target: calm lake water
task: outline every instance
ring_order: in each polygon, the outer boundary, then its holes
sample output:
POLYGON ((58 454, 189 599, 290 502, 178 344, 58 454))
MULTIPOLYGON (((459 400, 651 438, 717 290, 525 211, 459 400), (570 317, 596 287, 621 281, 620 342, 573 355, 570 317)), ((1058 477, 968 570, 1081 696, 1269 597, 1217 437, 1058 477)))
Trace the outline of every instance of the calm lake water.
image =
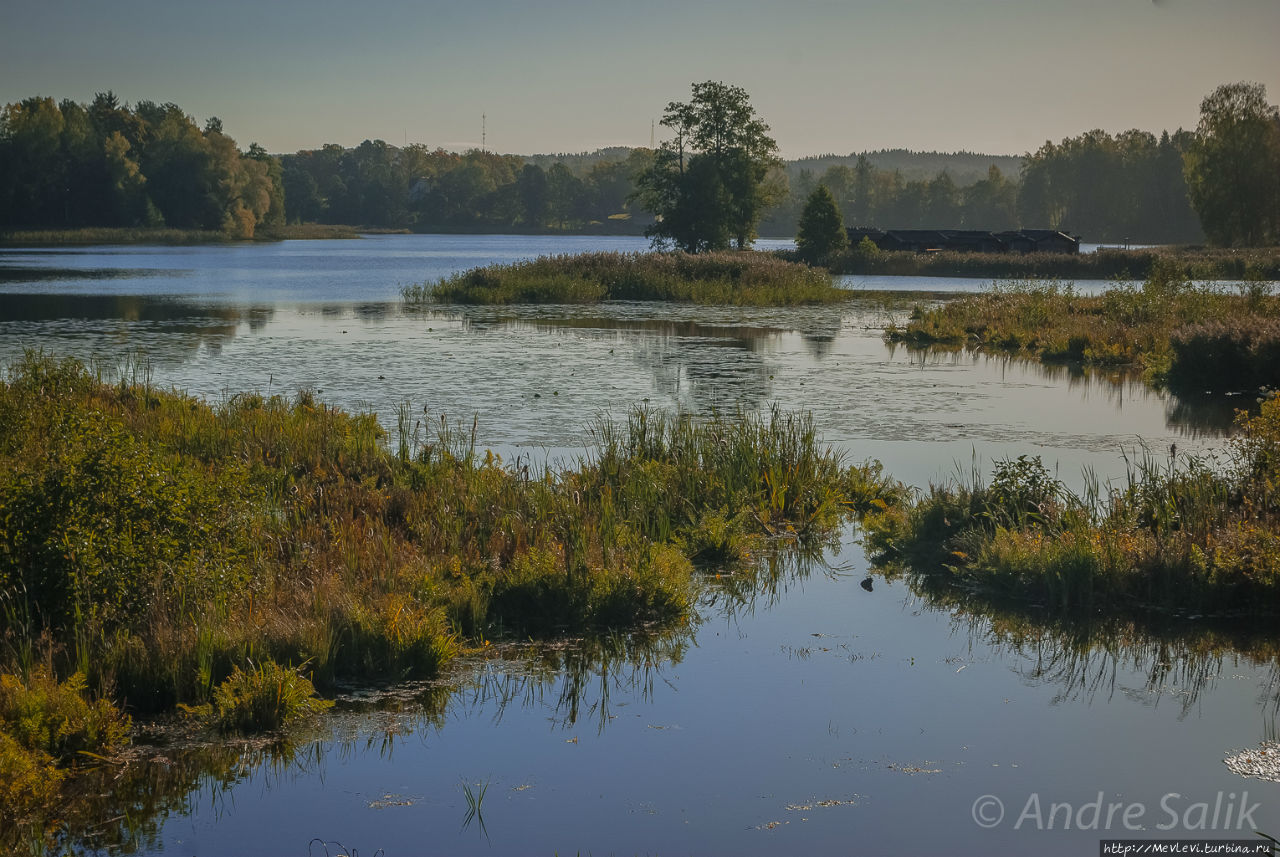
MULTIPOLYGON (((1192 620, 1155 625, 1064 623, 879 578, 866 592, 867 562, 853 532, 816 559, 781 558, 754 578, 708 581, 697 624, 655 639, 619 639, 531 652, 504 650, 430 687, 405 688, 386 700, 354 692, 313 734, 285 749, 165 749, 147 770, 147 799, 132 799, 133 842, 143 854, 335 854, 340 847, 387 854, 1089 854, 1101 838, 1253 837, 1253 825, 1225 830, 1225 807, 1248 803, 1257 829, 1280 832, 1280 784, 1236 776, 1222 762, 1227 755, 1278 735, 1277 639, 1273 628, 1211 627, 1192 620), (1112 803, 1143 806, 1145 830, 1126 830, 1112 803), (487 783, 480 823, 467 821, 466 793, 487 783), (1085 813, 1046 831, 1055 802, 1085 813), (1088 806, 1102 795, 1101 819, 1090 829, 1088 806)), ((149 374, 153 381, 217 400, 245 391, 288 394, 307 387, 332 404, 376 411, 389 428, 402 401, 432 424, 441 415, 478 424, 479 441, 504 455, 567 460, 584 453, 590 421, 640 404, 698 412, 771 407, 811 410, 825 440, 854 460, 877 458, 898 478, 921 486, 1011 456, 1037 455, 1077 488, 1087 468, 1104 481, 1122 478, 1128 457, 1211 450, 1223 444, 1232 409, 1178 402, 1125 377, 1079 373, 964 353, 926 355, 884 345, 879 331, 911 305, 863 300, 838 308, 752 310, 625 304, 588 307, 406 308, 398 300, 400 287, 489 262, 594 249, 643 250, 643 239, 486 236, 381 236, 358 240, 192 248, 127 247, 0 251, 0 363, 35 348, 149 374)), ((984 281, 849 277, 852 289, 979 289, 984 281)))

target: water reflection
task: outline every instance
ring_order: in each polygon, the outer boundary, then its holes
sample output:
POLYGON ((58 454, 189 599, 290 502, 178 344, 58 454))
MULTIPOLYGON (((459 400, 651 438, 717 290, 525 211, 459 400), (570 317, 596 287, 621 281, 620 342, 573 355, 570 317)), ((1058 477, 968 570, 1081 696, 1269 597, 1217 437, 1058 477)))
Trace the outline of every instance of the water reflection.
POLYGON ((263 331, 277 313, 274 305, 204 305, 176 299, 130 296, 31 294, 0 294, 0 338, 5 346, 0 354, 12 360, 27 348, 75 357, 97 364, 110 373, 120 361, 142 362, 159 369, 180 367, 191 362, 203 347, 212 355, 220 354, 225 344, 235 338, 243 324, 252 332, 263 331))
POLYGON ((189 272, 178 269, 112 268, 76 268, 46 267, 0 264, 0 283, 30 283, 87 280, 136 279, 146 277, 179 277, 189 272))
MULTIPOLYGON (((753 615, 787 609, 806 582, 846 571, 827 564, 827 552, 815 545, 797 550, 778 549, 739 573, 704 577, 699 623, 548 644, 514 644, 494 647, 462 661, 444 680, 382 689, 346 689, 333 712, 291 741, 225 741, 155 727, 142 737, 136 755, 119 766, 104 766, 81 779, 54 842, 60 852, 171 851, 186 844, 172 838, 185 828, 165 825, 166 819, 201 813, 201 825, 223 823, 243 836, 256 836, 252 812, 234 803, 239 796, 294 791, 308 795, 308 783, 341 782, 376 759, 384 772, 402 751, 410 768, 422 764, 424 747, 458 743, 457 735, 503 735, 495 727, 507 721, 517 737, 542 721, 557 734, 550 747, 576 744, 582 728, 602 738, 621 723, 622 742, 635 742, 636 731, 672 729, 670 707, 654 707, 661 692, 680 694, 679 672, 703 633, 710 634, 724 617, 733 625, 753 615), (649 712, 639 722, 630 717, 642 703, 649 712), (473 718, 482 729, 464 727, 473 718)), ((1190 625, 1135 619, 1073 619, 985 600, 910 577, 905 581, 926 612, 948 616, 953 632, 965 640, 971 658, 993 658, 1015 672, 1024 685, 1052 689, 1049 705, 1090 707, 1119 699, 1152 708, 1173 704, 1181 719, 1194 718, 1201 701, 1236 672, 1248 672, 1255 681, 1264 734, 1276 734, 1280 693, 1280 644, 1266 628, 1190 625)), ((340 787, 369 809, 422 805, 423 819, 461 816, 440 795, 451 786, 445 770, 429 781, 389 774, 340 787)), ((872 662, 903 676, 915 675, 915 665, 890 666, 881 656, 859 650, 842 669, 821 675, 869 676, 872 662)), ((886 725, 887 737, 869 736, 866 750, 910 755, 913 745, 886 725)), ((474 776, 487 777, 487 750, 458 748, 474 776)), ((897 681, 873 687, 875 694, 915 694, 897 681)), ((324 833, 324 817, 306 818, 304 839, 324 833)), ((786 667, 803 672, 822 665, 806 656, 786 667)), ((507 780, 493 791, 515 793, 525 780, 507 780)), ((347 818, 342 836, 368 836, 347 818)), ((496 810, 512 806, 491 795, 496 810)), ((855 589, 858 574, 839 583, 855 589)), ((535 764, 536 752, 516 766, 535 764)), ((883 780, 859 780, 891 789, 883 780)))
POLYGON ((1183 718, 1195 710, 1204 695, 1213 691, 1223 676, 1260 666, 1266 672, 1257 696, 1263 719, 1273 731, 1280 722, 1280 644, 1270 623, 1238 620, 1214 621, 1150 615, 1108 616, 1080 616, 992 599, 910 571, 890 571, 889 578, 904 577, 912 593, 921 598, 929 611, 951 613, 954 627, 967 635, 972 649, 986 649, 1009 661, 1020 677, 1031 686, 1045 685, 1055 688, 1051 703, 1112 701, 1118 694, 1147 706, 1175 705, 1183 718))
MULTIPOLYGON (((1043 363, 1012 355, 979 351, 957 346, 933 346, 922 348, 887 342, 886 347, 891 357, 902 350, 910 362, 921 367, 951 367, 986 366, 1002 377, 1032 371, 1045 380, 1057 383, 1082 396, 1098 393, 1116 411, 1122 411, 1130 402, 1140 405, 1151 398, 1153 393, 1144 380, 1142 369, 1091 366, 1069 363, 1043 363)), ((1237 410, 1242 408, 1256 415, 1258 404, 1242 397, 1205 396, 1201 397, 1181 397, 1166 392, 1163 396, 1166 426, 1189 438, 1208 439, 1219 438, 1232 432, 1237 410)))

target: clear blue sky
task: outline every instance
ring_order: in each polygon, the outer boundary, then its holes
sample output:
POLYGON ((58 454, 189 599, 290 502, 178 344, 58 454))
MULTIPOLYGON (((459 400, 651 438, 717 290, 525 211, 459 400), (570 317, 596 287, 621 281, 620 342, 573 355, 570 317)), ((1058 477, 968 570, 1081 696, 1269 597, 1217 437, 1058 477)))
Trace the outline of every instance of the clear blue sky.
POLYGON ((1016 154, 1091 128, 1160 130, 1195 126, 1200 99, 1219 84, 1247 79, 1264 83, 1271 103, 1280 102, 1280 0, 795 0, 791 2, 546 0, 540 2, 400 0, 270 0, 187 3, 180 0, 0 0, 0 101, 7 103, 35 94, 85 101, 109 88, 124 100, 174 101, 201 120, 216 114, 243 148, 255 140, 276 153, 373 138, 457 149, 480 144, 481 113, 487 114, 489 148, 512 153, 583 151, 609 145, 648 145, 650 123, 669 101, 687 99, 691 82, 714 78, 745 87, 787 157, 892 147, 1016 154))

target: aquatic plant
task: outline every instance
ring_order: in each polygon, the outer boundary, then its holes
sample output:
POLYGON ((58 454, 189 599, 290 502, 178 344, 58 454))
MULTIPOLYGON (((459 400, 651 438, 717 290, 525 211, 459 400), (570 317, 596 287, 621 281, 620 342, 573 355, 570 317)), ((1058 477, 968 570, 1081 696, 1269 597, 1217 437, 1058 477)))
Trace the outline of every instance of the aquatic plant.
POLYGON ((474 786, 464 780, 461 785, 467 805, 467 809, 462 825, 463 830, 469 827, 473 822, 477 822, 481 833, 487 837, 487 831, 483 814, 483 804, 490 782, 487 780, 482 783, 478 783, 474 786))
POLYGON ((664 301, 705 304, 768 306, 834 303, 847 299, 847 291, 836 288, 825 272, 759 252, 682 253, 601 253, 540 257, 536 259, 472 269, 437 281, 404 288, 403 297, 409 303, 509 304, 514 303, 593 303, 605 300, 664 301))
POLYGON ((212 706, 213 721, 222 731, 247 733, 283 730, 300 719, 331 707, 333 703, 319 698, 311 681, 297 669, 284 667, 269 659, 243 668, 237 665, 230 676, 215 689, 212 706))

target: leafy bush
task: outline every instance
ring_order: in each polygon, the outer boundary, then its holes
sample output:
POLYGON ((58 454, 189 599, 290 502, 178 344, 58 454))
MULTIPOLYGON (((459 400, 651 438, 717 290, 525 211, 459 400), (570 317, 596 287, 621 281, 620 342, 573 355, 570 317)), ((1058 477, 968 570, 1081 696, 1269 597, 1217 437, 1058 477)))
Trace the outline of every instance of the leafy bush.
POLYGON ((86 695, 85 675, 77 673, 60 684, 45 667, 38 667, 25 679, 13 674, 0 675, 0 727, 27 750, 39 750, 55 760, 73 761, 79 753, 108 754, 126 742, 131 720, 106 699, 89 700, 86 695))

